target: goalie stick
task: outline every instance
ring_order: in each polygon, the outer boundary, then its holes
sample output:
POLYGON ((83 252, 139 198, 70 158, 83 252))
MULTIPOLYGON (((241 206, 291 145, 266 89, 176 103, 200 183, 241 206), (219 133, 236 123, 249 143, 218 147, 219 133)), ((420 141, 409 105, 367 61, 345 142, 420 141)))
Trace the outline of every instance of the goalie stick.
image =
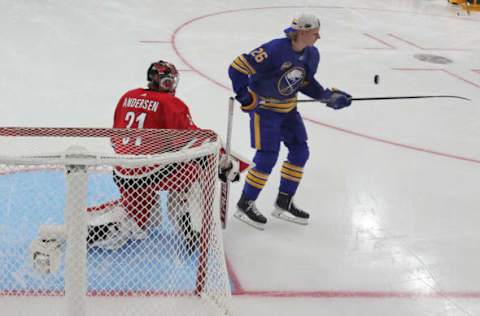
MULTIPOLYGON (((220 209, 220 217, 223 230, 226 228, 227 220, 228 209, 229 191, 230 182, 228 180, 221 183, 220 209)), ((227 132, 225 149, 225 153, 229 158, 231 150, 231 142, 233 121, 234 105, 234 98, 230 96, 229 100, 228 111, 227 128, 227 132)))

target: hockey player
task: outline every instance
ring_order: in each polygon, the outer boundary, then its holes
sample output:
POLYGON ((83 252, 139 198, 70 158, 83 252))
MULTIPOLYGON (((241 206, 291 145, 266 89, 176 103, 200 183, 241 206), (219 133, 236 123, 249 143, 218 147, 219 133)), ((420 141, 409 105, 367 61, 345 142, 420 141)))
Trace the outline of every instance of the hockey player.
MULTIPOLYGON (((190 254, 199 242, 199 231, 193 227, 188 204, 190 191, 197 178, 200 165, 191 163, 174 163, 163 166, 153 166, 146 168, 129 168, 115 167, 113 174, 113 178, 119 189, 121 196, 120 200, 88 209, 88 234, 87 241, 89 245, 111 250, 118 249, 131 239, 145 239, 149 227, 159 222, 158 204, 160 190, 168 191, 168 201, 169 217, 183 237, 186 249, 190 254)), ((188 108, 182 100, 175 96, 179 75, 175 65, 161 60, 151 64, 147 72, 148 88, 139 88, 126 92, 119 100, 115 110, 113 128, 178 129, 199 130, 193 122, 188 108)), ((42 262, 49 261, 42 269, 48 271, 53 270, 47 265, 58 261, 58 242, 39 232, 39 239, 34 241, 31 248, 32 255, 42 262)), ((149 147, 138 139, 120 138, 112 138, 112 144, 116 153, 123 154, 138 154, 139 149, 145 154, 149 147)), ((223 154, 219 166, 219 178, 230 181, 239 181, 239 162, 223 154)))
POLYGON ((318 49, 314 45, 319 38, 320 22, 316 16, 309 14, 303 14, 293 20, 290 26, 284 30, 286 37, 273 40, 262 45, 247 54, 242 54, 233 61, 229 68, 229 75, 237 100, 242 104, 241 109, 250 114, 251 147, 257 150, 253 159, 255 167, 248 172, 242 194, 237 204, 238 209, 234 217, 262 230, 267 220, 256 208, 255 201, 265 185, 278 158, 281 141, 288 148, 287 160, 282 163, 279 192, 275 202, 272 216, 297 223, 307 225, 310 214, 300 209, 292 201, 303 174, 303 170, 309 156, 309 151, 305 126, 296 106, 297 92, 322 101, 330 108, 340 109, 351 105, 351 97, 348 93, 338 90, 326 89, 314 78, 320 58, 318 49))
MULTIPOLYGON (((148 170, 128 169, 117 167, 114 171, 114 179, 121 193, 121 199, 120 203, 128 218, 133 220, 139 229, 135 227, 132 231, 134 236, 137 236, 136 232, 145 230, 149 225, 158 220, 159 214, 153 214, 159 198, 158 194, 159 190, 168 191, 168 207, 171 220, 175 223, 177 228, 183 235, 188 250, 193 251, 198 241, 199 232, 194 229, 188 208, 189 196, 192 187, 197 179, 200 165, 196 163, 176 163, 165 166, 160 166, 158 170, 148 170)), ((186 129, 195 130, 199 129, 193 122, 188 108, 182 100, 175 96, 179 75, 175 66, 168 62, 160 60, 151 64, 147 71, 148 89, 138 88, 127 92, 119 100, 115 111, 113 127, 120 128, 186 129), (143 106, 135 106, 140 103, 135 100, 144 100, 143 106)), ((219 171, 220 178, 232 181, 239 180, 239 163, 224 155, 221 159, 219 171)), ((122 154, 134 154, 139 146, 136 139, 115 139, 113 143, 115 151, 122 154)), ((93 245, 98 241, 92 238, 93 245)), ((140 145, 144 149, 149 147, 140 145)))
MULTIPOLYGON (((118 167, 114 169, 114 180, 119 188, 121 195, 121 205, 129 219, 133 219, 141 230, 145 230, 159 216, 152 214, 159 198, 157 193, 161 189, 169 191, 169 214, 183 235, 188 247, 194 247, 199 234, 192 228, 190 215, 187 210, 188 196, 188 190, 180 191, 171 184, 179 182, 184 183, 184 188, 188 188, 193 184, 194 176, 188 177, 183 173, 177 172, 181 168, 191 168, 191 176, 197 172, 195 165, 185 166, 172 165, 165 167, 160 166, 158 170, 128 169, 118 167)), ((199 128, 192 121, 187 105, 175 95, 179 77, 178 72, 173 64, 162 60, 151 64, 147 71, 148 89, 140 88, 129 91, 122 96, 118 102, 115 110, 113 128, 182 129, 195 130, 199 128)), ((150 147, 146 144, 139 144, 137 139, 112 139, 114 150, 121 154, 135 154, 139 147, 144 151, 150 147)), ((91 233, 92 237, 99 237, 91 233)), ((97 242, 92 238, 92 243, 97 242)))

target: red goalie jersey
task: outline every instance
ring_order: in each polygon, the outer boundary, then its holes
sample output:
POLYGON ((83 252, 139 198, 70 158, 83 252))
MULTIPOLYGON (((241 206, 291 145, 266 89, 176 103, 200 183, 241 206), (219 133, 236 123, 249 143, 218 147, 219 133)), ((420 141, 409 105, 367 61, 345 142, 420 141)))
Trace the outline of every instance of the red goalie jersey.
POLYGON ((178 98, 167 92, 161 92, 139 88, 127 92, 122 96, 117 105, 114 116, 113 128, 140 128, 185 129, 195 130, 199 128, 192 122, 188 107, 178 98))
MULTIPOLYGON (((120 128, 157 129, 170 129, 197 130, 198 128, 193 122, 190 115, 188 107, 178 98, 167 92, 163 92, 139 88, 126 92, 120 99, 116 107, 113 128, 120 128)), ((158 144, 149 144, 149 139, 112 139, 115 151, 122 154, 137 154, 141 148, 143 154, 150 154, 159 153, 153 151, 158 150, 158 144)))
MULTIPOLYGON (((168 92, 150 90, 139 88, 127 92, 120 99, 117 104, 114 116, 113 128, 152 129, 165 129, 196 130, 200 129, 192 122, 189 110, 183 101, 168 92)), ((144 136, 136 138, 112 138, 112 142, 116 153, 123 154, 157 154, 169 150, 174 151, 185 145, 185 140, 163 140, 161 144, 158 139, 152 139, 144 136)), ((150 172, 156 168, 151 166, 142 168, 125 168, 117 167, 116 172, 125 176, 140 176, 150 172)))
MULTIPOLYGON (((149 129, 171 129, 194 130, 199 129, 191 119, 188 107, 178 98, 168 92, 149 90, 140 88, 129 91, 122 96, 118 102, 115 110, 113 128, 149 129)), ((176 183, 182 183, 188 187, 196 178, 197 168, 196 164, 190 164, 181 168, 182 172, 175 170, 169 170, 168 177, 162 176, 169 167, 158 165, 139 168, 129 168, 115 167, 115 178, 120 187, 122 197, 121 201, 128 214, 135 219, 141 228, 150 219, 150 209, 155 203, 155 193, 157 189, 172 190, 178 190, 176 183), (141 187, 129 186, 131 180, 142 179, 139 183, 148 184, 141 187), (186 179, 186 175, 190 175, 191 179, 186 179), (187 174, 186 169, 191 169, 187 174)), ((118 138, 112 139, 115 152, 122 154, 154 154, 177 147, 181 147, 182 143, 174 144, 163 140, 161 145, 158 140, 151 139, 144 137, 132 138, 118 138)))

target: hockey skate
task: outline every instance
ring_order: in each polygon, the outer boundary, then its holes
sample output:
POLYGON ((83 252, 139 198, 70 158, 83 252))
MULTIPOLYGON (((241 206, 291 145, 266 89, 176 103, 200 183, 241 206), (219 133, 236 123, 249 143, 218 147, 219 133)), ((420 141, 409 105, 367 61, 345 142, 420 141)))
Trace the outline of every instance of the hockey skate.
POLYGON ((237 205, 237 211, 233 216, 251 226, 260 230, 264 230, 267 219, 260 213, 256 207, 254 200, 246 200, 243 193, 237 205))
POLYGON ((294 205, 292 197, 287 194, 283 193, 279 193, 275 203, 275 208, 271 214, 273 216, 279 219, 285 220, 291 222, 303 225, 308 225, 309 214, 303 210, 299 209, 294 205))

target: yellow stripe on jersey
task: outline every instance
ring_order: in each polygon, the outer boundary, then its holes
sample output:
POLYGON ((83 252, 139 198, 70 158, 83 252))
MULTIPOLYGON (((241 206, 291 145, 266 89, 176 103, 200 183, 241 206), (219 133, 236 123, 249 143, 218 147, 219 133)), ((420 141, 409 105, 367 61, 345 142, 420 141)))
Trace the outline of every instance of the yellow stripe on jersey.
POLYGON ((233 62, 235 64, 239 67, 243 69, 247 72, 250 73, 250 70, 246 64, 245 66, 245 64, 242 60, 241 58, 240 60, 240 56, 236 58, 233 62))
POLYGON ((255 147, 257 150, 261 149, 261 139, 260 134, 261 136, 260 125, 260 116, 258 113, 254 113, 254 133, 255 147))
POLYGON ((294 177, 301 178, 303 175, 304 174, 300 172, 296 172, 284 167, 282 167, 282 171, 281 169, 282 174, 286 174, 294 177))
POLYGON ((250 94, 252 98, 252 102, 251 103, 247 105, 241 106, 241 108, 243 111, 247 111, 247 112, 252 110, 255 109, 258 103, 257 99, 258 99, 257 93, 252 92, 249 88, 248 91, 250 94))
POLYGON ((295 102, 293 103, 287 103, 283 104, 273 103, 262 103, 260 106, 261 108, 269 110, 276 112, 285 113, 287 113, 291 111, 296 107, 297 103, 295 102))
POLYGON ((238 57, 233 61, 232 66, 233 67, 243 73, 247 75, 250 75, 251 73, 250 69, 248 67, 240 58, 241 57, 238 57))
POLYGON ((251 75, 252 73, 250 67, 249 69, 249 65, 246 65, 240 57, 242 56, 238 56, 232 63, 231 66, 235 69, 247 75, 251 75))
POLYGON ((300 182, 301 179, 287 175, 283 173, 281 173, 281 177, 288 180, 295 182, 300 182))
POLYGON ((259 178, 256 178, 250 174, 248 174, 246 178, 247 179, 252 182, 253 182, 258 185, 262 187, 266 184, 266 181, 258 179, 259 178))
POLYGON ((303 168, 298 166, 296 166, 286 161, 285 161, 282 166, 281 171, 281 177, 295 182, 300 182, 301 179, 303 175, 303 168))
POLYGON ((264 185, 259 184, 253 181, 247 177, 245 181, 250 185, 256 188, 261 190, 261 188, 262 190, 264 185))
POLYGON ((250 169, 249 172, 250 173, 257 178, 261 179, 262 180, 266 181, 268 180, 269 174, 267 174, 260 172, 259 171, 254 169, 250 169))
POLYGON ((296 102, 297 101, 297 97, 296 96, 291 98, 283 99, 269 98, 261 96, 260 98, 266 102, 271 103, 275 103, 279 104, 288 103, 296 102))
POLYGON ((269 174, 267 174, 257 171, 259 170, 250 169, 247 175, 246 180, 247 183, 258 189, 263 189, 268 179, 269 174))
POLYGON ((239 63, 243 65, 243 66, 249 70, 249 74, 252 75, 256 73, 256 70, 252 67, 244 56, 243 54, 239 56, 235 60, 235 61, 239 61, 239 63))
POLYGON ((275 111, 273 112, 287 113, 291 111, 296 107, 297 103, 297 97, 290 98, 281 100, 279 99, 268 98, 262 97, 258 97, 264 102, 261 102, 261 107, 265 109, 275 111))
POLYGON ((283 166, 289 169, 299 172, 303 172, 303 167, 298 166, 294 165, 287 161, 284 161, 283 164, 283 166))
POLYGON ((248 71, 243 68, 235 63, 235 62, 236 61, 232 62, 231 67, 235 69, 241 73, 246 74, 244 75, 249 75, 248 71))

